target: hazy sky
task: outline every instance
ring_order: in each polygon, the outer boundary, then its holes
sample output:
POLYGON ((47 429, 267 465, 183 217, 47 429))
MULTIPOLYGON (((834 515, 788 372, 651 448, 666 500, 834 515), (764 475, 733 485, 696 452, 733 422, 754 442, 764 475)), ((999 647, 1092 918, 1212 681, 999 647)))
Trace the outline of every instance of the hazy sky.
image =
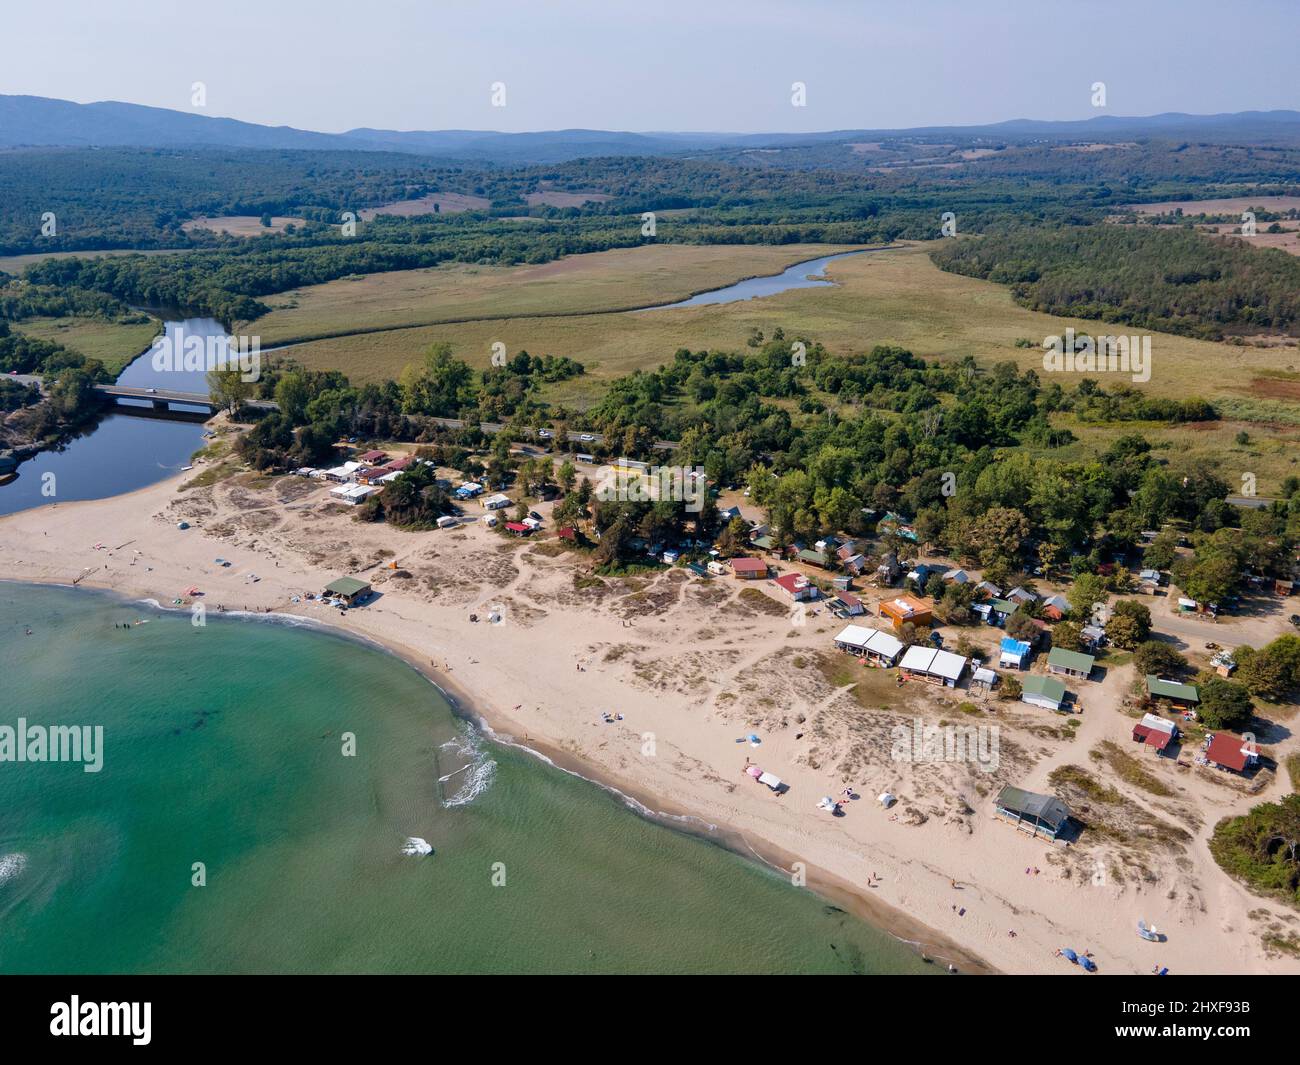
POLYGON ((1087 118, 1102 113, 1090 105, 1092 82, 1104 81, 1111 115, 1300 108, 1300 3, 1295 0, 815 0, 551 0, 207 0, 0 0, 4 45, 0 91, 90 101, 113 99, 191 111, 191 83, 207 84, 207 114, 329 131, 352 128, 525 130, 582 127, 630 130, 770 131, 981 123, 1012 118, 1087 118), (807 84, 807 107, 791 106, 791 84, 807 84), (490 86, 504 82, 506 107, 491 106, 490 86))

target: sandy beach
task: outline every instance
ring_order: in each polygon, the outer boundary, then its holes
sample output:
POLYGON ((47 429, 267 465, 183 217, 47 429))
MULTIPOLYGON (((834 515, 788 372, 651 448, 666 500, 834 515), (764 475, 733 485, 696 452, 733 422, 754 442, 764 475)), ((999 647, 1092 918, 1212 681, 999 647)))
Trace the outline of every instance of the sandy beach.
MULTIPOLYGON (((1288 791, 1282 776, 1269 775, 1255 792, 1205 770, 1134 755, 1169 788, 1168 797, 1129 791, 1124 823, 1067 848, 1031 838, 992 817, 992 798, 1004 783, 1050 792, 1049 775, 1062 766, 1096 767, 1090 753, 1109 741, 1131 752, 1131 718, 1123 711, 1133 667, 1114 668, 1076 687, 1084 711, 1072 729, 1046 710, 914 683, 905 685, 834 650, 832 639, 843 623, 815 605, 799 620, 771 581, 704 580, 680 569, 627 578, 599 578, 549 531, 536 541, 507 540, 475 520, 455 529, 416 533, 360 522, 316 480, 238 476, 209 487, 182 488, 190 472, 134 493, 100 501, 56 504, 0 518, 0 579, 97 588, 174 607, 293 615, 383 645, 419 668, 495 735, 620 792, 645 810, 746 853, 964 972, 1079 973, 1053 953, 1062 946, 1091 952, 1104 973, 1300 973, 1300 959, 1264 950, 1261 937, 1300 931, 1300 917, 1280 904, 1254 896, 1219 870, 1205 846, 1217 820, 1288 791), (999 729, 999 765, 991 773, 964 762, 902 762, 891 756, 891 734, 924 723, 975 723, 999 729), (371 581, 376 598, 346 614, 305 597, 342 575, 371 581), (745 774, 756 763, 790 785, 780 797, 745 774), (1167 933, 1165 943, 1145 943, 1133 931, 1140 917, 1167 933), (821 796, 846 797, 840 818, 815 808, 821 796), (885 790, 899 798, 889 810, 875 800, 885 790)), ((972 634, 991 647, 996 629, 972 634)))

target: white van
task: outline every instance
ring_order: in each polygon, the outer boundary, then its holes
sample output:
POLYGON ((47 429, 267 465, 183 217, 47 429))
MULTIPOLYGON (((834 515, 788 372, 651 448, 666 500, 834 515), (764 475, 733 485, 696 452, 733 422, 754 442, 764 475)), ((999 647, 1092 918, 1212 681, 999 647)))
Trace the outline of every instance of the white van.
POLYGON ((484 516, 482 520, 487 527, 496 527, 498 524, 498 520, 497 516, 489 514, 484 516))
POLYGON ((452 516, 442 516, 437 519, 437 526, 440 528, 444 528, 455 527, 458 523, 457 519, 452 516))

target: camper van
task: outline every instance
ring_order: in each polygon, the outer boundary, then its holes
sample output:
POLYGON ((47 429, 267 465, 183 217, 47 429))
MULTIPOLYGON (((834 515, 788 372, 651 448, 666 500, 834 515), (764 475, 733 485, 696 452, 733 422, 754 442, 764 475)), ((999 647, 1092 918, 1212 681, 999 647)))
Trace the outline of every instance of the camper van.
POLYGON ((497 516, 489 514, 484 516, 483 519, 484 524, 490 528, 496 527, 498 524, 498 520, 497 516))
POLYGON ((455 527, 458 523, 457 519, 452 516, 442 516, 437 519, 437 526, 440 528, 446 528, 455 527))

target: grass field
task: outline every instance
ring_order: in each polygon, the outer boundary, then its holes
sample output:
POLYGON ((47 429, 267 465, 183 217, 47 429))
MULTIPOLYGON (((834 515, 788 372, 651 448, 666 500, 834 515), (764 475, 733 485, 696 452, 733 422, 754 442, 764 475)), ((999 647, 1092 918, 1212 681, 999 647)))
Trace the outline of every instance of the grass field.
POLYGON ((9 256, 0 256, 0 271, 18 275, 29 264, 56 257, 73 258, 95 258, 105 256, 116 256, 138 254, 149 256, 171 254, 189 249, 152 249, 144 250, 121 249, 109 250, 34 253, 9 256))
POLYGON ((89 357, 99 359, 115 375, 130 361, 148 348, 162 326, 156 319, 145 324, 125 325, 94 318, 41 318, 26 320, 14 325, 17 331, 42 339, 62 344, 89 357))
POLYGON ((733 246, 649 245, 569 257, 541 265, 501 267, 458 264, 353 277, 266 298, 274 310, 251 325, 265 346, 294 339, 418 324, 465 322, 591 311, 601 312, 679 300, 704 290, 722 287, 747 277, 778 273, 794 263, 847 249, 835 245, 733 246))
MULTIPOLYGON (((941 271, 930 262, 923 245, 866 254, 832 263, 827 273, 837 286, 797 290, 757 300, 666 311, 594 314, 552 318, 522 317, 380 332, 309 343, 291 349, 294 357, 310 367, 341 369, 359 383, 395 376, 433 341, 449 341, 459 356, 479 367, 487 365, 493 340, 503 341, 509 350, 571 356, 586 364, 588 374, 550 387, 545 398, 577 408, 592 402, 611 378, 665 362, 678 347, 742 350, 750 330, 783 328, 789 337, 807 336, 838 352, 862 351, 881 343, 899 344, 924 357, 948 360, 971 354, 983 365, 1009 360, 1072 388, 1082 374, 1043 372, 1041 341, 1073 324, 1077 332, 1095 335, 1120 331, 1095 322, 1051 317, 1017 306, 1003 286, 941 271), (1016 348, 1017 338, 1032 340, 1034 348, 1016 348)), ((1159 334, 1153 336, 1151 381, 1138 387, 1174 398, 1201 395, 1221 405, 1224 421, 1175 426, 1128 422, 1085 426, 1069 415, 1060 419, 1080 440, 1050 454, 1059 459, 1085 459, 1101 454, 1118 435, 1140 430, 1169 457, 1187 453, 1213 465, 1237 492, 1242 474, 1254 473, 1261 496, 1274 492, 1284 477, 1300 472, 1300 354, 1295 347, 1254 348, 1159 334), (1246 445, 1235 442, 1242 428, 1250 434, 1246 445)), ((550 309, 571 308, 610 286, 609 276, 593 275, 589 256, 577 256, 555 265, 535 293, 548 292, 550 309)), ((510 281, 508 271, 456 269, 456 299, 438 305, 463 307, 491 299, 497 313, 531 304, 534 294, 497 295, 510 281), (494 295, 473 293, 474 283, 490 284, 494 295)), ((367 285, 382 293, 395 278, 378 274, 362 282, 335 283, 303 293, 332 324, 352 318, 342 296, 349 285, 367 285), (333 289, 327 302, 320 289, 333 289)), ((360 303, 360 319, 370 323, 389 311, 360 303)), ((740 254, 757 249, 699 249, 718 254, 740 254)))

